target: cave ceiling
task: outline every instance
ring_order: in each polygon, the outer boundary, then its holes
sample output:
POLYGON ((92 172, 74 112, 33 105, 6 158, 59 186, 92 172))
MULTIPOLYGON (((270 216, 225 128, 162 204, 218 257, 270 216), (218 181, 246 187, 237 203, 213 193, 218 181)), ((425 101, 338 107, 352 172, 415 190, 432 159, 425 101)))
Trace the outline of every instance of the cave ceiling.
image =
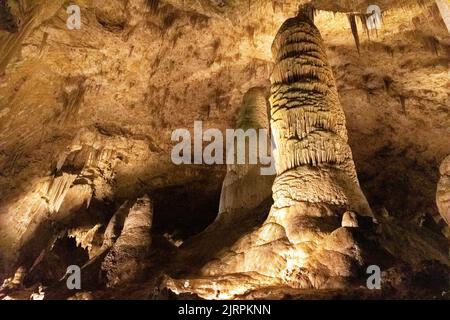
MULTIPOLYGON (((204 129, 216 128, 222 131, 235 127, 245 93, 255 87, 268 89, 274 64, 271 48, 274 37, 283 22, 296 14, 299 5, 308 1, 271 0, 74 0, 7 0, 12 14, 17 20, 18 28, 2 26, 0 32, 0 252, 4 270, 17 259, 21 248, 29 253, 46 246, 34 240, 38 231, 47 235, 43 241, 54 241, 54 234, 71 227, 73 210, 79 212, 78 225, 106 222, 123 202, 149 194, 155 196, 155 228, 162 234, 167 232, 182 240, 199 233, 216 218, 223 179, 227 171, 227 165, 174 165, 169 157, 174 144, 170 134, 179 127, 193 131, 194 121, 202 121, 204 129), (66 7, 76 3, 81 9, 81 29, 68 31, 66 7), (90 208, 80 209, 86 193, 85 180, 93 191, 89 197, 90 208), (61 195, 72 200, 73 207, 61 200, 61 195)), ((435 201, 441 161, 450 153, 449 70, 450 35, 433 1, 376 1, 383 14, 381 29, 367 31, 358 21, 358 49, 347 15, 363 14, 374 1, 350 0, 314 1, 316 26, 320 30, 346 120, 349 142, 360 184, 373 210, 409 223, 422 224, 436 234, 441 233, 435 219, 439 214, 435 201)))

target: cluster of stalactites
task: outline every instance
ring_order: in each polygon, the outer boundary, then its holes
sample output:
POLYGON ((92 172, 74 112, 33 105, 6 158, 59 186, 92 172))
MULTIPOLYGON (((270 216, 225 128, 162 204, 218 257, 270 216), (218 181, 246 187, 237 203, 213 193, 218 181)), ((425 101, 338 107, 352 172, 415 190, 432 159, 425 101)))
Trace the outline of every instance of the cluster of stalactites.
POLYGON ((11 12, 11 10, 7 3, 7 1, 0 1, 0 30, 6 30, 7 32, 14 33, 18 31, 18 27, 17 20, 11 12))
POLYGON ((277 150, 276 166, 278 174, 302 165, 339 164, 351 159, 351 152, 347 143, 347 137, 344 114, 340 105, 331 69, 328 63, 322 39, 318 30, 312 22, 311 13, 306 8, 306 12, 300 12, 297 17, 287 20, 280 29, 274 41, 272 48, 275 64, 271 79, 272 84, 270 101, 271 105, 271 124, 277 150))

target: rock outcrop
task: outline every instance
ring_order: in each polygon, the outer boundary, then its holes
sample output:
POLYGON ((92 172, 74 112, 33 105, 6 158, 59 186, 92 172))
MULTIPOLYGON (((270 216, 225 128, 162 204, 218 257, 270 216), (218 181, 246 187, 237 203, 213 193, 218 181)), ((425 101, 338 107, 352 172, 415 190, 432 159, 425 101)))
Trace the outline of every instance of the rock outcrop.
POLYGON ((450 156, 443 161, 440 167, 440 174, 441 176, 437 188, 436 200, 438 208, 440 215, 437 219, 436 223, 441 226, 443 232, 446 237, 450 239, 450 228, 449 230, 450 222, 450 156))

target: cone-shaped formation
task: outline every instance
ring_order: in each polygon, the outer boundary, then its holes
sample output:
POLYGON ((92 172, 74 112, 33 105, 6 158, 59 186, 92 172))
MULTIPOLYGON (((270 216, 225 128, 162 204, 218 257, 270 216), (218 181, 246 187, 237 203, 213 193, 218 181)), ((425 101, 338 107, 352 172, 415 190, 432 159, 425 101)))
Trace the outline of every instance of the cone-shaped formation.
POLYGON ((289 20, 283 24, 275 39, 272 49, 276 64, 272 76, 272 94, 270 100, 271 104, 272 128, 278 152, 277 161, 277 173, 281 174, 289 170, 302 165, 319 165, 325 163, 334 163, 339 164, 347 162, 352 157, 347 143, 344 116, 339 104, 330 67, 327 62, 325 52, 319 32, 313 24, 297 17, 289 20))
POLYGON ((253 156, 258 159, 259 149, 264 147, 267 152, 266 156, 270 156, 270 140, 268 136, 269 123, 267 98, 268 90, 262 87, 255 87, 248 90, 243 98, 243 103, 237 120, 236 127, 245 131, 252 130, 257 134, 259 129, 264 129, 259 133, 267 134, 266 141, 259 140, 258 144, 251 144, 246 138, 245 150, 235 141, 229 142, 235 144, 234 150, 245 151, 245 164, 231 164, 227 166, 227 173, 223 182, 221 193, 218 216, 208 228, 183 244, 180 262, 181 268, 186 267, 186 259, 192 259, 193 263, 201 265, 223 248, 231 245, 241 236, 256 226, 260 225, 267 216, 267 212, 271 204, 271 189, 274 179, 274 175, 261 175, 261 169, 269 164, 262 165, 259 160, 257 164, 247 161, 253 156))
MULTIPOLYGON (((271 195, 271 186, 273 182, 273 178, 266 176, 261 177, 261 165, 248 163, 250 158, 258 159, 258 149, 265 148, 266 152, 270 155, 270 146, 268 133, 269 125, 266 91, 264 88, 252 88, 244 95, 243 104, 237 123, 237 129, 248 130, 254 129, 257 135, 260 129, 266 130, 267 133, 265 145, 252 144, 246 138, 245 152, 247 160, 245 164, 232 164, 227 167, 227 174, 223 183, 219 208, 219 215, 226 213, 231 214, 237 210, 241 211, 245 208, 251 209, 255 208, 271 195)), ((239 150, 239 146, 236 145, 236 140, 234 140, 235 146, 234 150, 239 150)), ((264 141, 259 141, 260 144, 264 143, 264 141)), ((262 135, 265 132, 261 131, 262 135)))
POLYGON ((268 129, 269 125, 268 120, 268 106, 266 96, 266 88, 260 87, 253 87, 246 92, 243 98, 243 104, 236 125, 236 127, 244 130, 253 128, 254 129, 268 129))
POLYGON ((363 214, 370 214, 370 210, 359 188, 351 152, 347 139, 344 114, 340 104, 331 68, 328 63, 322 39, 318 29, 314 25, 309 15, 301 12, 297 17, 287 20, 280 29, 274 41, 272 48, 275 64, 272 76, 271 105, 271 124, 277 149, 276 158, 276 165, 278 177, 274 187, 274 197, 277 207, 284 207, 292 204, 291 200, 328 203, 336 205, 349 205, 349 199, 353 197, 353 209, 363 214), (297 179, 301 179, 303 183, 298 183, 297 179))
MULTIPOLYGON (((347 14, 350 25, 353 37, 354 37, 356 48, 357 46, 358 53, 360 53, 360 43, 357 25, 356 20, 356 15, 354 14, 347 14)), ((365 26, 364 19, 363 21, 363 22, 365 26)))

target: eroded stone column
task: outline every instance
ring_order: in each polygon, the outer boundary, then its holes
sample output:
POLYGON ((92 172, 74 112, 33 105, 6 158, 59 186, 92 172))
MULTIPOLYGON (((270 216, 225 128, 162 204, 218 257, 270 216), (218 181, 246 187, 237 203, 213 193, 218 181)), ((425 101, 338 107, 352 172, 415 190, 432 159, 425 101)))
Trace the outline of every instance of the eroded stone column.
POLYGON ((287 20, 280 29, 273 43, 272 50, 275 61, 275 65, 271 79, 272 84, 270 101, 271 105, 271 125, 277 149, 276 159, 277 177, 272 190, 276 209, 291 206, 298 202, 321 203, 339 206, 354 210, 363 215, 372 215, 365 198, 360 189, 348 141, 344 113, 340 104, 332 71, 327 59, 323 42, 319 31, 315 26, 309 13, 302 11, 297 17, 287 20))
MULTIPOLYGON (((246 138, 246 149, 245 147, 246 160, 253 158, 258 160, 258 164, 253 164, 248 161, 244 164, 231 164, 227 166, 227 173, 223 183, 219 208, 219 218, 233 215, 241 213, 243 209, 251 210, 255 208, 271 195, 271 186, 274 178, 269 175, 262 175, 261 168, 267 166, 260 163, 258 148, 265 148, 270 156, 270 142, 268 133, 266 146, 258 145, 264 142, 259 140, 258 144, 251 145, 246 138)), ((265 88, 251 88, 244 96, 243 101, 243 105, 236 125, 237 129, 241 129, 245 131, 253 129, 256 134, 255 139, 257 140, 258 134, 263 132, 258 132, 262 129, 268 132, 269 128, 268 107, 265 88)), ((238 146, 233 149, 237 150, 238 146)))
MULTIPOLYGON (((241 150, 245 155, 245 163, 235 163, 227 165, 227 172, 222 187, 218 214, 214 222, 202 232, 185 242, 181 248, 180 263, 181 267, 189 267, 193 264, 186 265, 187 260, 200 265, 212 258, 219 251, 223 248, 231 245, 240 237, 256 226, 260 225, 267 216, 267 211, 271 204, 271 189, 275 175, 262 175, 270 170, 264 171, 264 167, 269 169, 270 164, 262 164, 259 155, 259 148, 263 147, 266 159, 270 157, 271 151, 269 131, 268 100, 267 102, 268 89, 263 87, 253 87, 245 93, 239 115, 236 124, 236 128, 248 132, 252 129, 256 136, 250 138, 258 142, 254 144, 250 143, 248 138, 245 142, 245 150, 241 150), (266 141, 257 139, 259 134, 267 134, 266 141), (250 163, 249 159, 257 159, 257 163, 250 163), (265 142, 265 146, 259 145, 265 142)), ((234 143, 234 157, 237 158, 236 151, 244 146, 239 146, 235 139, 234 141, 227 141, 227 143, 234 143)))
POLYGON ((142 277, 145 267, 145 261, 148 256, 152 240, 151 237, 151 231, 153 216, 153 205, 148 196, 146 196, 137 200, 130 210, 128 215, 125 220, 121 234, 106 257, 102 265, 102 270, 105 272, 108 286, 113 287, 123 284, 132 282, 142 277))

